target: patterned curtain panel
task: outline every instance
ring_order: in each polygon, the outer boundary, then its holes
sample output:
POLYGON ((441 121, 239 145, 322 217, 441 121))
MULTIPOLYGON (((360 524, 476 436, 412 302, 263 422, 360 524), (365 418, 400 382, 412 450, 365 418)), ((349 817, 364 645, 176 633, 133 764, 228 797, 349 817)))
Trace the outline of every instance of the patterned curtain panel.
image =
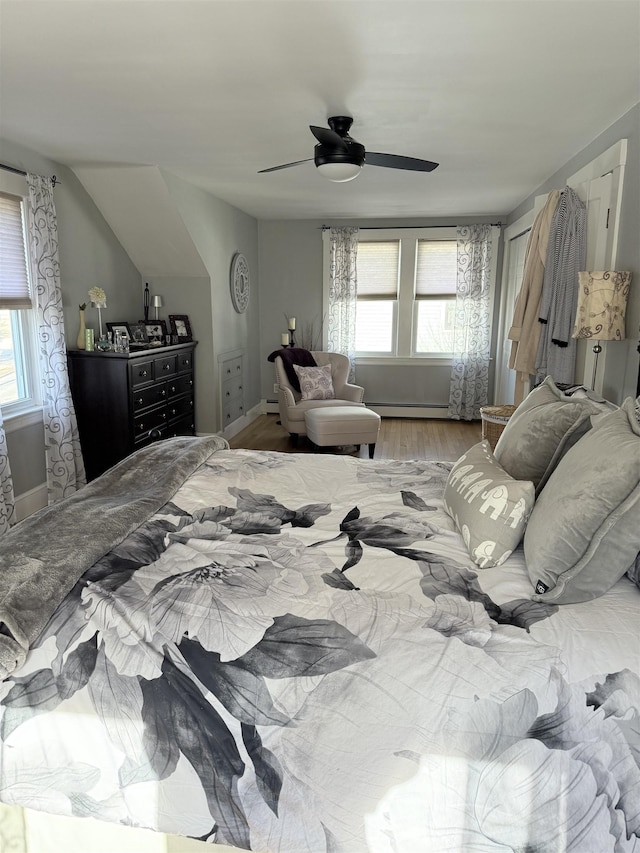
POLYGON ((0 535, 4 534, 15 521, 15 506, 13 486, 7 448, 6 438, 1 411, 0 412, 0 535))
POLYGON ((492 249, 492 225, 487 225, 458 226, 457 233, 457 279, 454 327, 454 351, 450 386, 449 415, 452 419, 471 420, 480 419, 480 408, 488 403, 488 383, 490 356, 491 304, 490 298, 492 249))
POLYGON ((330 229, 330 280, 329 305, 327 321, 328 329, 328 351, 340 353, 348 356, 350 363, 349 382, 354 380, 354 360, 356 325, 357 284, 356 265, 359 229, 355 227, 342 227, 330 229))
POLYGON ((71 494, 87 481, 80 446, 76 418, 69 385, 59 273, 57 223, 51 182, 49 178, 29 174, 27 178, 29 189, 29 239, 31 256, 35 273, 35 285, 39 350, 43 395, 43 410, 48 493, 48 503, 51 504, 71 494))

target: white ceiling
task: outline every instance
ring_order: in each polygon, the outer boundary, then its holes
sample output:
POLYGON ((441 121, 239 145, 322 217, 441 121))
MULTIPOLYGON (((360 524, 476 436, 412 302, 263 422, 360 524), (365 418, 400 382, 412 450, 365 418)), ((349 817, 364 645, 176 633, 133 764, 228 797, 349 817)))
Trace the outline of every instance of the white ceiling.
POLYGON ((120 165, 159 165, 258 218, 435 217, 508 213, 558 168, 640 100, 640 3, 636 0, 456 0, 409 2, 402 0, 108 0, 0 0, 0 135, 69 166, 120 165), (263 168, 313 156, 314 141, 308 127, 336 114, 354 115, 353 137, 371 150, 436 160, 442 165, 432 173, 413 173, 368 166, 354 182, 333 185, 317 174, 312 162, 270 174, 256 174, 263 168))

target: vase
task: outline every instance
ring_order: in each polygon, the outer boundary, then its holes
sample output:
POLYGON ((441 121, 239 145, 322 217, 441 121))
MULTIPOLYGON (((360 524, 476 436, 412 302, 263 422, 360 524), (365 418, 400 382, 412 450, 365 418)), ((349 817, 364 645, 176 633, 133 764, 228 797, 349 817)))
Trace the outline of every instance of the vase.
POLYGON ((85 322, 85 311, 80 308, 79 313, 80 326, 77 341, 77 348, 81 350, 85 350, 85 333, 86 329, 85 322))

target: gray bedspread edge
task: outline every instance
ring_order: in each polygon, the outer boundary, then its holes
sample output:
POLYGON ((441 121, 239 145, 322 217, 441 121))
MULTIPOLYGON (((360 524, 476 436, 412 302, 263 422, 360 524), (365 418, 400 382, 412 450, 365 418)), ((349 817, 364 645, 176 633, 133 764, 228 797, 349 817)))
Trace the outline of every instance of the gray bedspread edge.
POLYGON ((177 437, 152 444, 127 457, 100 477, 58 503, 42 509, 18 524, 0 539, 0 680, 22 665, 31 644, 35 641, 61 601, 86 570, 162 507, 193 472, 217 450, 228 448, 227 440, 217 435, 200 437, 177 437))

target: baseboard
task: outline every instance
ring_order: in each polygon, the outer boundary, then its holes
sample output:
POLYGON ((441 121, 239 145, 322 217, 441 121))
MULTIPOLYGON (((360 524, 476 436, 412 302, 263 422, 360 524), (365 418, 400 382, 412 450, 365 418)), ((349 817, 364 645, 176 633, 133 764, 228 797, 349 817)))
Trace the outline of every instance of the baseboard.
POLYGON ((48 501, 48 496, 47 485, 46 482, 20 495, 15 498, 15 503, 16 521, 20 521, 47 505, 48 501))
MULTIPOLYGON (((377 413, 382 417, 406 418, 421 419, 448 419, 448 408, 446 405, 436 406, 406 405, 366 403, 366 407, 377 413)), ((263 413, 274 414, 279 413, 278 401, 266 400, 262 400, 263 413)))

